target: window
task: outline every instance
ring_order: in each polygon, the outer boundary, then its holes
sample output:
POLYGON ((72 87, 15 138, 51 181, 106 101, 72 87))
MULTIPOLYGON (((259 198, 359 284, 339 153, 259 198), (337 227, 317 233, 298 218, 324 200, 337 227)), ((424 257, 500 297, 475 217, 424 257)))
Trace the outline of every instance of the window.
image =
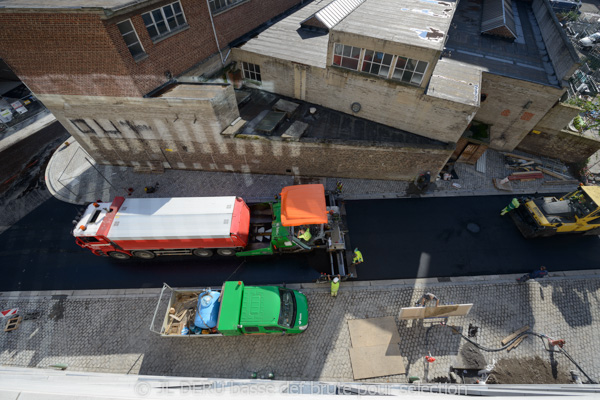
POLYGON ((361 49, 356 47, 335 43, 334 48, 333 65, 335 65, 354 70, 358 70, 358 67, 361 49))
POLYGON ((362 67, 362 71, 387 78, 390 70, 393 57, 392 55, 380 52, 375 52, 371 50, 365 50, 365 52, 362 67))
POLYGON ((245 0, 209 0, 209 3, 212 14, 213 13, 221 11, 234 5, 243 1, 245 0))
POLYGON ((134 59, 136 59, 145 54, 144 50, 140 42, 136 32, 130 20, 126 20, 116 24, 122 36, 125 43, 134 59))
POLYGON ((243 69, 244 77, 247 79, 253 80, 255 81, 262 82, 261 77, 260 67, 257 65, 245 62, 243 62, 243 69))
POLYGON ((150 36, 153 40, 169 34, 172 32, 176 31, 186 25, 185 17, 179 1, 176 2, 151 11, 142 15, 146 27, 150 36))
POLYGON ((428 63, 423 61, 414 60, 407 58, 398 56, 394 72, 392 78, 405 82, 413 84, 420 85, 427 67, 428 63))
POLYGON ((259 328, 257 327, 244 327, 244 331, 250 333, 259 332, 259 328))
POLYGON ((267 326, 263 328, 268 331, 274 331, 283 332, 286 330, 280 327, 272 326, 267 326))
POLYGON ((288 328, 292 328, 294 326, 296 315, 296 306, 295 297, 292 291, 290 290, 280 288, 280 315, 278 321, 278 325, 282 327, 288 328))

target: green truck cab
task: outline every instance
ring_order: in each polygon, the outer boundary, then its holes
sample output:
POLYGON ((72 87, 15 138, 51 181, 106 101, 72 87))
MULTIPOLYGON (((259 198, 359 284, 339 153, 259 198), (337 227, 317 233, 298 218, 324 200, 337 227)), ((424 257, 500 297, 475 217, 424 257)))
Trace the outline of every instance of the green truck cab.
POLYGON ((276 286, 246 286, 240 281, 224 282, 221 290, 205 289, 173 289, 164 284, 151 326, 150 330, 163 336, 210 337, 248 335, 285 334, 301 334, 308 326, 308 303, 305 295, 298 291, 276 286), (157 320, 157 316, 166 304, 166 309, 162 322, 157 320))

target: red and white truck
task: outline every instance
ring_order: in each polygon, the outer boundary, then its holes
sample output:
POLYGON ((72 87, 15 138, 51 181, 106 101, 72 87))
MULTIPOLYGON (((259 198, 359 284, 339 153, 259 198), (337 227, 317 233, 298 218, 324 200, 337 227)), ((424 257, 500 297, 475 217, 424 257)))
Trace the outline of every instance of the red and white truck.
POLYGON ((93 254, 124 260, 133 257, 148 259, 161 255, 192 255, 209 257, 216 253, 225 256, 235 255, 240 257, 281 253, 295 253, 323 249, 329 253, 332 268, 345 275, 346 253, 345 230, 340 209, 335 203, 334 195, 330 194, 328 207, 323 185, 318 184, 288 186, 282 189, 279 200, 247 204, 242 198, 234 196, 181 198, 130 198, 116 197, 112 203, 98 202, 90 204, 75 222, 73 234, 79 246, 89 249, 93 254))
POLYGON ((221 197, 175 198, 130 198, 116 197, 112 203, 93 203, 88 206, 73 231, 77 245, 89 249, 96 255, 106 255, 118 259, 127 259, 133 256, 146 259, 165 254, 191 254, 207 257, 213 255, 213 249, 222 255, 233 255, 237 250, 245 247, 248 243, 250 211, 243 199, 233 196, 221 197))

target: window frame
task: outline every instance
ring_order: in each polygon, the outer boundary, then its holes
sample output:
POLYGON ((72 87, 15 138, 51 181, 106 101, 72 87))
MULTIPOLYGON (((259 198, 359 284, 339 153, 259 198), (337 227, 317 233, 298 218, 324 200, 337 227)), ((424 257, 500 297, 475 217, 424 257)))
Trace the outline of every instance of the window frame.
POLYGON ((251 81, 263 83, 262 82, 262 74, 260 70, 260 65, 251 63, 249 62, 242 61, 242 68, 244 79, 253 80, 251 81), (253 70, 250 69, 250 66, 252 66, 253 70), (254 77, 251 76, 254 75, 254 77))
POLYGON ((143 57, 147 54, 145 50, 133 23, 130 18, 124 20, 117 23, 116 26, 120 33, 122 38, 130 53, 134 60, 138 60, 143 57), (125 35, 119 27, 119 25, 127 22, 130 24, 132 31, 125 33, 129 34, 133 32, 137 40, 137 42, 131 45, 128 45, 125 39, 125 35), (141 49, 141 53, 137 54, 133 54, 131 47, 135 45, 135 44, 139 44, 141 49))
POLYGON ((391 66, 395 64, 395 60, 398 56, 380 51, 377 51, 368 49, 364 49, 364 51, 362 59, 360 72, 366 73, 372 75, 388 79, 392 70, 395 69, 391 66), (382 66, 388 67, 387 74, 383 75, 379 73, 382 66), (381 62, 374 61, 377 54, 382 54, 381 62), (379 67, 377 74, 372 72, 375 65, 379 67), (383 62, 387 55, 389 58, 389 64, 384 64, 383 62), (368 52, 372 53, 373 58, 367 61, 368 52), (369 71, 365 71, 365 67, 367 63, 370 64, 368 70, 369 71))
POLYGON ((332 65, 338 67, 359 72, 361 72, 360 67, 363 59, 364 49, 350 45, 346 45, 342 43, 333 43, 332 61, 332 65), (352 68, 344 65, 344 60, 356 60, 356 68, 352 68), (354 53, 354 49, 359 49, 358 58, 351 57, 354 53), (346 46, 350 48, 349 52, 351 56, 345 56, 344 54, 346 46), (342 46, 341 54, 337 53, 337 46, 342 46), (340 57, 339 65, 336 61, 336 57, 340 57))
POLYGON ((141 15, 148 34, 153 42, 155 42, 178 32, 188 26, 187 19, 180 0, 170 3, 149 11, 141 15), (157 22, 153 14, 158 11, 163 19, 157 22), (172 15, 168 17, 163 9, 171 7, 172 15), (158 26, 162 23, 167 30, 168 31, 162 33, 158 26), (170 27, 169 20, 172 18, 177 25, 173 28, 170 27), (149 25, 144 17, 148 15, 152 22, 149 25), (174 6, 177 3, 181 12, 177 13, 174 6), (180 14, 184 21, 180 24, 177 18, 180 14), (152 37, 151 28, 156 31, 156 35, 152 37))
POLYGON ((421 86, 427 72, 427 70, 430 62, 418 60, 407 57, 397 56, 392 70, 391 79, 404 83, 419 86, 421 86), (413 82, 413 78, 417 74, 421 75, 419 82, 413 82), (398 63, 401 59, 405 60, 405 66, 399 68, 398 63), (418 66, 424 64, 426 65, 422 72, 417 72, 418 66), (408 66, 410 62, 414 62, 414 66, 412 71, 405 67, 408 66), (408 81, 403 80, 403 78, 406 73, 411 73, 408 81), (401 74, 400 78, 395 77, 397 70, 401 70, 401 74))
POLYGON ((214 15, 225 11, 237 5, 246 1, 248 0, 208 0, 210 12, 214 15), (218 8, 214 7, 214 4, 217 2, 224 4, 218 8))

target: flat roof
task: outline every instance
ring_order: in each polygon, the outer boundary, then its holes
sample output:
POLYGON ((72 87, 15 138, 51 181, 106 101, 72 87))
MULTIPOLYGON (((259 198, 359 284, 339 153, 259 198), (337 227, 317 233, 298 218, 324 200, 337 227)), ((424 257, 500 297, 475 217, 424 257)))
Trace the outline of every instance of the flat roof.
POLYGON ((463 63, 479 67, 484 71, 500 75, 548 85, 559 85, 548 57, 546 49, 537 21, 528 15, 532 12, 531 5, 525 1, 513 0, 512 4, 517 30, 517 38, 512 42, 503 38, 481 34, 480 29, 482 14, 482 2, 476 1, 464 1, 460 2, 453 18, 444 56, 463 63))
POLYGON ((217 238, 226 238, 230 237, 232 216, 236 200, 236 196, 224 196, 220 197, 170 198, 158 198, 126 199, 116 215, 108 235, 111 240, 157 239, 217 238))
POLYGON ((319 1, 312 1, 297 11, 271 26, 241 46, 240 49, 266 56, 318 67, 325 68, 329 35, 325 33, 310 31, 300 28, 300 23, 320 10, 334 0, 323 0, 319 1))
POLYGON ((367 0, 331 30, 356 34, 388 41, 397 42, 418 47, 423 47, 441 51, 456 7, 456 1, 450 0, 367 0))
POLYGON ((481 84, 481 70, 475 66, 469 65, 450 59, 442 58, 437 63, 429 83, 427 91, 427 95, 465 104, 478 106, 480 102, 481 84))
POLYGON ((227 90, 228 85, 224 84, 198 83, 176 83, 162 90, 156 97, 165 98, 175 98, 198 99, 212 99, 220 93, 227 90))
POLYGON ((0 0, 0 9, 4 8, 25 9, 107 9, 114 10, 142 3, 149 2, 149 0, 0 0))

